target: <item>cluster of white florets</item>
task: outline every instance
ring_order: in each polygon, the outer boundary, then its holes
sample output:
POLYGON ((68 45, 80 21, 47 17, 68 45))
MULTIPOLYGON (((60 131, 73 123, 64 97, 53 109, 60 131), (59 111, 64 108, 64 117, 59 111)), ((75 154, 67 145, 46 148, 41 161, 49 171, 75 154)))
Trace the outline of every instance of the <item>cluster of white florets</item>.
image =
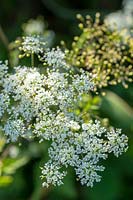
MULTIPOLYGON (((7 118, 3 128, 6 132, 6 135, 10 137, 8 138, 13 141, 17 140, 19 136, 23 136, 32 129, 34 129, 31 132, 38 136, 40 135, 47 139, 51 137, 50 134, 57 120, 62 118, 58 116, 67 115, 72 115, 72 110, 70 113, 70 109, 73 110, 74 105, 80 100, 83 94, 88 92, 92 85, 92 84, 89 80, 89 74, 81 69, 78 74, 70 73, 69 75, 68 71, 61 72, 60 70, 52 68, 51 69, 47 68, 46 74, 41 74, 37 68, 19 67, 21 66, 15 68, 15 73, 10 74, 6 77, 3 76, 2 80, 3 84, 0 96, 1 98, 0 104, 1 104, 0 114, 1 118, 3 116, 7 118), (20 120, 18 124, 21 128, 17 127, 16 120, 20 120), (17 131, 12 131, 15 129, 17 131)), ((58 130, 55 131, 58 133, 58 130)))
POLYGON ((45 61, 49 66, 54 66, 58 68, 61 67, 66 66, 65 57, 65 53, 61 51, 62 50, 58 47, 56 48, 51 49, 53 50, 48 49, 45 54, 43 58, 45 61))
POLYGON ((42 173, 42 178, 45 179, 43 185, 47 187, 52 184, 57 185, 62 183, 61 181, 67 172, 63 169, 70 166, 74 168, 76 174, 82 185, 93 186, 94 182, 98 182, 101 180, 101 176, 97 172, 105 170, 104 166, 100 165, 99 162, 104 159, 107 159, 109 153, 113 152, 115 156, 119 155, 127 149, 127 138, 125 135, 121 135, 121 131, 113 129, 109 132, 99 124, 101 123, 97 121, 94 123, 91 122, 87 123, 83 123, 81 119, 74 123, 68 120, 68 118, 64 120, 64 125, 65 126, 61 127, 59 134, 55 134, 54 140, 53 138, 51 146, 49 149, 49 154, 50 160, 44 166, 42 173), (51 169, 51 162, 54 169, 54 170, 51 169), (57 173, 60 176, 56 176, 57 173), (51 176, 52 173, 52 178, 51 176))
POLYGON ((132 31, 131 31, 133 27, 133 1, 131 0, 124 0, 123 3, 123 9, 121 10, 119 10, 110 14, 106 16, 105 20, 106 22, 113 31, 117 26, 118 30, 122 30, 122 29, 126 28, 126 34, 132 34, 132 31))
POLYGON ((2 65, 4 64, 0 63, 2 84, 0 95, 0 110, 1 128, 7 137, 8 141, 17 141, 19 137, 23 137, 27 138, 34 137, 38 137, 40 141, 49 140, 52 142, 48 151, 50 159, 44 166, 42 169, 43 186, 55 185, 59 185, 63 183, 62 180, 66 174, 65 168, 70 166, 74 167, 77 176, 81 183, 89 186, 93 186, 94 182, 99 182, 101 178, 97 173, 99 171, 103 171, 104 167, 98 164, 102 159, 106 159, 109 153, 113 152, 117 156, 119 155, 127 149, 127 137, 121 134, 120 130, 113 131, 108 132, 105 128, 101 127, 100 122, 96 121, 95 123, 91 122, 85 124, 81 116, 76 116, 75 109, 77 104, 82 98, 83 94, 86 94, 94 87, 89 78, 89 73, 82 70, 66 70, 66 66, 63 53, 59 49, 53 50, 47 52, 45 57, 46 63, 51 66, 46 68, 45 74, 41 73, 38 68, 20 67, 16 67, 14 73, 4 76, 5 71, 6 73, 7 65, 3 70, 2 65), (52 52, 56 52, 54 57, 52 52), (61 62, 59 61, 60 57, 61 54, 61 62), (61 69, 62 62, 63 65, 61 69))
POLYGON ((46 45, 45 37, 39 35, 35 35, 33 36, 24 36, 22 39, 21 46, 19 48, 20 50, 27 54, 36 54, 43 53, 44 49, 46 45))
POLYGON ((51 47, 53 43, 53 40, 55 36, 54 32, 51 30, 47 30, 48 26, 47 22, 42 18, 44 17, 38 17, 35 19, 31 19, 27 21, 27 22, 22 25, 23 33, 26 36, 28 36, 33 39, 37 36, 39 38, 40 36, 39 42, 41 38, 41 42, 42 41, 46 43, 45 46, 46 47, 51 47), (33 35, 33 38, 32 37, 33 35))
POLYGON ((3 83, 3 81, 7 74, 8 70, 8 66, 6 65, 8 65, 8 61, 5 61, 5 63, 2 63, 2 61, 0 61, 0 87, 3 83))

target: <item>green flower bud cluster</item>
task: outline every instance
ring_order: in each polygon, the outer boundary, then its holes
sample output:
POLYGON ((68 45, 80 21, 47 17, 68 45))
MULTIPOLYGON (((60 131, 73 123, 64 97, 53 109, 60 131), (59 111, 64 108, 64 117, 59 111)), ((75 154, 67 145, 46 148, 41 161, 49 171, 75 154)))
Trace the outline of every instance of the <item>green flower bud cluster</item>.
POLYGON ((72 44, 72 48, 66 51, 67 56, 66 57, 68 62, 73 65, 84 68, 91 73, 95 83, 95 90, 100 89, 109 85, 115 85, 121 83, 126 89, 128 86, 128 82, 132 82, 133 70, 132 63, 133 65, 133 38, 130 36, 125 36, 125 30, 119 31, 117 29, 113 30, 110 29, 107 23, 101 23, 100 16, 97 12, 94 23, 90 16, 86 16, 84 19, 81 15, 77 15, 77 17, 80 21, 79 27, 82 32, 80 36, 75 36, 72 44))

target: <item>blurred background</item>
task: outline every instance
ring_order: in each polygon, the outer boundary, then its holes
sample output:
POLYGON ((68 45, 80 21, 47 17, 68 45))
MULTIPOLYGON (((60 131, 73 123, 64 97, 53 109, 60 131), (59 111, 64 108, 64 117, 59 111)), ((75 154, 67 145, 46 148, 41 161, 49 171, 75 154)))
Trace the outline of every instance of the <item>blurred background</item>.
POLYGON ((78 32, 76 16, 77 13, 84 15, 88 14, 94 17, 96 12, 100 12, 102 16, 103 17, 110 13, 114 12, 123 8, 123 4, 122 0, 110 0, 112 1, 104 0, 72 0, 74 1, 68 0, 40 0, 36 1, 30 0, 26 1, 20 0, 1 0, 0 3, 0 23, 4 30, 7 36, 9 41, 11 41, 19 35, 21 34, 21 25, 25 22, 31 18, 35 18, 40 15, 44 16, 45 20, 47 20, 50 29, 56 32, 56 41, 55 41, 58 45, 60 40, 69 40, 69 44, 73 38, 73 36, 78 34, 78 32))
MULTIPOLYGON (((102 103, 100 107, 100 115, 103 118, 108 118, 113 126, 118 127, 123 129, 123 133, 127 134, 129 138, 129 151, 117 159, 112 156, 105 162, 106 169, 102 174, 102 181, 91 188, 83 187, 77 182, 73 171, 70 170, 69 175, 65 178, 64 185, 60 187, 45 189, 41 188, 40 171, 40 166, 47 160, 46 153, 48 144, 45 145, 34 142, 30 143, 26 142, 22 145, 19 146, 15 145, 10 148, 11 157, 16 158, 18 154, 20 159, 12 160, 6 160, 5 164, 6 166, 6 170, 11 172, 13 175, 10 180, 0 179, 0 200, 8 200, 9 198, 13 200, 94 200, 133 200, 133 85, 129 83, 129 88, 125 89, 120 85, 109 88, 110 94, 102 98, 102 103)), ((0 60, 8 59, 8 55, 9 53, 6 45, 14 40, 22 34, 22 24, 27 22, 30 18, 36 18, 39 16, 43 16, 48 25, 48 29, 53 31, 55 36, 52 46, 60 45, 60 41, 64 40, 69 48, 74 36, 79 34, 78 23, 76 19, 76 14, 79 13, 83 15, 90 14, 93 18, 97 12, 101 12, 101 18, 103 19, 111 13, 116 13, 112 17, 114 21, 119 22, 119 28, 124 27, 128 28, 127 25, 128 23, 124 21, 126 16, 130 13, 132 18, 133 10, 133 0, 126 0, 130 3, 127 7, 126 1, 118 0, 73 0, 30 0, 26 1, 22 0, 0 0, 0 60), (120 19, 124 19, 121 22, 120 19)), ((1 140, 0 144, 0 148, 4 148, 5 143, 1 140)), ((131 18, 129 26, 133 26, 131 18)))

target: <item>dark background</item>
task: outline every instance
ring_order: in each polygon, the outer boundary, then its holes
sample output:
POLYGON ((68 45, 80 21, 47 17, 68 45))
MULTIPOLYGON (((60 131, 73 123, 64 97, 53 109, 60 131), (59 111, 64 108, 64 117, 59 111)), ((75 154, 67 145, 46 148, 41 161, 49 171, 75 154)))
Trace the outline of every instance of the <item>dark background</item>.
POLYGON ((118 10, 122 8, 122 1, 120 0, 81 0, 30 0, 24 1, 26 0, 0 0, 0 23, 5 31, 9 39, 9 40, 13 40, 14 38, 18 36, 21 30, 20 28, 22 23, 26 22, 29 18, 34 18, 40 15, 44 16, 46 20, 47 20, 49 24, 49 28, 55 31, 56 35, 62 39, 66 38, 66 37, 70 40, 75 33, 77 34, 77 26, 73 26, 77 23, 76 18, 76 14, 79 13, 84 15, 88 14, 92 16, 94 16, 96 12, 100 12, 102 16, 103 16, 110 12, 118 10))

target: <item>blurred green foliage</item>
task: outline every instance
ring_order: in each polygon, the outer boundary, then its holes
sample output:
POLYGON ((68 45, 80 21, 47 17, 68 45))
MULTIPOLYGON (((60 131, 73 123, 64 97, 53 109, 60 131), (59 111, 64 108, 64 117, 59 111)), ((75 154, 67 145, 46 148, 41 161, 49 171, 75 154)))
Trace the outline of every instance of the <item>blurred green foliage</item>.
POLYGON ((28 161, 29 160, 27 155, 19 155, 19 150, 17 146, 13 145, 7 145, 5 140, 1 135, 0 138, 0 187, 4 187, 7 186, 13 182, 13 175, 16 171, 19 168, 27 163, 28 161))

